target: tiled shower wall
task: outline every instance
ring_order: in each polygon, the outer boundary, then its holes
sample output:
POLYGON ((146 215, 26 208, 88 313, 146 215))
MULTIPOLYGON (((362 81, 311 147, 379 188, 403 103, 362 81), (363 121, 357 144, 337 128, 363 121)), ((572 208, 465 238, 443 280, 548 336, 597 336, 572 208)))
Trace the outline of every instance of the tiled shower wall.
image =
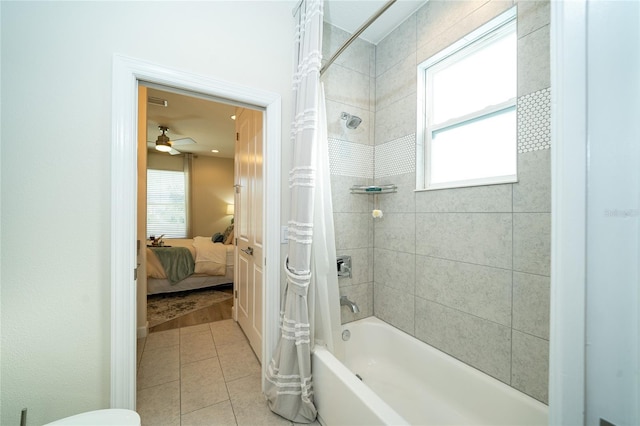
MULTIPOLYGON (((342 307, 343 323, 372 314, 463 361, 546 403, 547 397, 549 318, 550 234, 550 142, 549 3, 545 1, 430 1, 375 47, 360 40, 329 69, 323 79, 326 88, 337 250, 354 258, 354 278, 340 279, 341 291, 358 304, 362 311, 356 316, 342 307), (415 193, 416 65, 514 5, 518 6, 518 183, 415 193), (377 184, 395 183, 399 192, 378 196, 384 218, 372 220, 372 196, 348 194, 351 184, 370 184, 372 176, 377 184), (347 130, 339 118, 341 110, 363 117, 363 123, 355 130, 347 130)), ((348 34, 325 25, 324 58, 333 53, 348 34)))
MULTIPOLYGON (((373 315, 373 223, 371 214, 372 204, 368 196, 350 194, 349 188, 354 185, 369 185, 373 184, 375 100, 375 46, 358 38, 332 65, 323 76, 326 97, 332 194, 337 255, 351 255, 353 267, 352 278, 339 278, 341 296, 345 295, 359 305, 360 313, 354 314, 345 307, 341 309, 342 323, 373 315), (363 119, 357 129, 347 129, 340 117, 343 111, 363 119)), ((325 24, 323 30, 323 58, 328 59, 350 35, 341 29, 325 24)))
POLYGON ((399 161, 398 152, 415 152, 416 110, 416 65, 515 4, 510 1, 436 1, 432 0, 380 43, 376 50, 376 90, 375 183, 396 183, 400 192, 380 197, 384 218, 374 224, 374 314, 420 339, 542 401, 547 402, 549 318, 550 232, 550 187, 549 2, 517 1, 518 11, 518 183, 444 190, 415 192, 415 162, 399 161))

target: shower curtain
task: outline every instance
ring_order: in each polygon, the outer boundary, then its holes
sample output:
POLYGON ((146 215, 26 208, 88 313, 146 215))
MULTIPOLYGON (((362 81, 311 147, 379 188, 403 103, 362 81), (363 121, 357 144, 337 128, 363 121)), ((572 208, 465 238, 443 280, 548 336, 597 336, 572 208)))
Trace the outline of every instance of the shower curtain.
POLYGON ((285 261, 286 285, 280 317, 281 336, 272 359, 267 368, 265 394, 272 411, 294 422, 309 423, 315 420, 317 413, 313 400, 311 361, 311 350, 313 339, 307 296, 312 279, 312 265, 311 261, 316 193, 316 178, 320 97, 321 93, 319 80, 321 60, 322 22, 322 0, 304 0, 297 13, 298 21, 295 40, 296 68, 293 78, 294 106, 291 135, 293 150, 293 166, 289 174, 290 198, 289 242, 288 255, 285 261))

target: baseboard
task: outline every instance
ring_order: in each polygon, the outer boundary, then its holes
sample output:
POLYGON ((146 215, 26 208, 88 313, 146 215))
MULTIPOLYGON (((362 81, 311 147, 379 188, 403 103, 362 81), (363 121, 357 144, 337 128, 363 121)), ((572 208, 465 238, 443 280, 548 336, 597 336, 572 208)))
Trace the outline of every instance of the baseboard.
POLYGON ((137 328, 137 338, 142 338, 147 337, 149 328, 149 323, 150 322, 146 321, 145 325, 137 328))

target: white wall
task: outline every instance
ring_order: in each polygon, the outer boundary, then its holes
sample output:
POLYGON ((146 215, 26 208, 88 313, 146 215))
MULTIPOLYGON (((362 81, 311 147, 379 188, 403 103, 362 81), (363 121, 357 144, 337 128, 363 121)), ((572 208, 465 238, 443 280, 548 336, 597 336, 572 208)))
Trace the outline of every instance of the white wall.
POLYGON ((212 236, 215 232, 223 233, 231 223, 232 216, 226 214, 227 204, 234 204, 234 159, 198 156, 193 160, 193 167, 191 197, 192 236, 212 236))
MULTIPOLYGON (((110 295, 110 171, 112 58, 115 53, 282 94, 283 168, 288 168, 293 22, 291 11, 293 1, 279 2, 132 2, 1 2, 2 72, 2 215, 2 273, 1 424, 18 424, 21 408, 29 407, 29 424, 39 424, 82 411, 109 406, 110 295), (166 25, 167 31, 159 31, 159 25, 166 25), (29 168, 22 164, 28 158, 29 168)), ((288 212, 286 195, 282 213, 288 212)))
POLYGON ((637 425, 640 421, 640 383, 638 375, 640 370, 639 329, 640 289, 640 140, 640 52, 640 4, 636 2, 615 2, 587 1, 587 121, 588 125, 587 196, 587 246, 586 395, 586 424, 598 424, 601 418, 617 425, 637 425))

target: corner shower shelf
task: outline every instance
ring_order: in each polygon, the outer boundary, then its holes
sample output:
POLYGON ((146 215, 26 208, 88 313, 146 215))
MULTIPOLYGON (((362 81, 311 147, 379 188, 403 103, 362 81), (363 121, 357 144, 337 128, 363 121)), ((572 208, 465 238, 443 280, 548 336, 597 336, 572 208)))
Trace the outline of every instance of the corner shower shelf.
POLYGON ((397 192, 397 186, 393 184, 389 184, 387 185, 381 185, 377 186, 377 185, 372 186, 360 185, 355 185, 350 188, 351 194, 374 194, 389 193, 393 193, 397 192))

